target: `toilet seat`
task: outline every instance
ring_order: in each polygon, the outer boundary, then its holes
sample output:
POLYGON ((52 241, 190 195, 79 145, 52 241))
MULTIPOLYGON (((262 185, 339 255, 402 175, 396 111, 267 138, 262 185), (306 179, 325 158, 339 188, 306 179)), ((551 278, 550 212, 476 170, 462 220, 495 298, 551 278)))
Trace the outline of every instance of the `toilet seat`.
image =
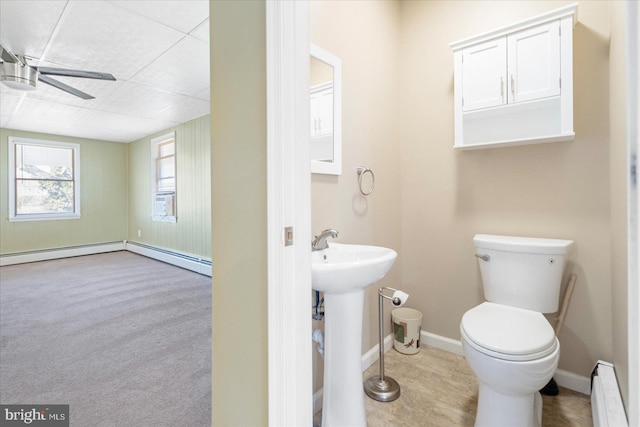
POLYGON ((461 323, 461 333, 467 344, 479 351, 495 358, 514 361, 525 361, 539 359, 552 353, 556 350, 558 343, 552 327, 542 314, 534 311, 489 302, 485 302, 471 309, 464 314, 461 323))

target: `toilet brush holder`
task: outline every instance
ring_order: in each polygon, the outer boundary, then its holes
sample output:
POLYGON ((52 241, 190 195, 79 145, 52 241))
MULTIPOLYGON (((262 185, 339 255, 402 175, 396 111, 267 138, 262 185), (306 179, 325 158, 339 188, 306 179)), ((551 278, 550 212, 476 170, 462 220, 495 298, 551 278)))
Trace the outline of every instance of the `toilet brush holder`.
POLYGON ((379 356, 379 375, 368 378, 364 383, 364 391, 372 399, 382 402, 388 402, 396 400, 400 395, 400 387, 397 381, 390 377, 384 375, 384 341, 383 332, 384 334, 383 321, 384 317, 383 312, 383 299, 389 299, 395 307, 401 307, 406 301, 408 295, 401 291, 387 287, 379 288, 379 356), (393 296, 389 297, 382 292, 385 290, 394 291, 393 296))

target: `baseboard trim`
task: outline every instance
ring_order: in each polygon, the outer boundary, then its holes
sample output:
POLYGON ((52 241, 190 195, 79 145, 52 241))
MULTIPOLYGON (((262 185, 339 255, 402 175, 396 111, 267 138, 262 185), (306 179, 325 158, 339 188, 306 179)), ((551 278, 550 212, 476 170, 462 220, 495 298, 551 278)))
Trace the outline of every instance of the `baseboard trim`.
POLYGON ((125 241, 117 241, 97 244, 83 245, 63 248, 32 251, 19 253, 0 255, 0 267, 18 264, 42 261, 58 259, 79 256, 98 254, 125 250, 125 241))
MULTIPOLYGON (((379 360, 379 344, 377 344, 366 352, 362 357, 362 372, 363 372, 379 360)), ((391 349, 393 345, 393 335, 389 334, 388 336, 384 338, 384 351, 385 353, 391 349)))
POLYGON ((189 270, 193 271, 200 274, 212 277, 212 264, 210 260, 197 257, 187 254, 171 250, 161 248, 132 241, 126 241, 125 246, 125 250, 151 258, 189 270))
POLYGON ((463 355, 462 345, 460 341, 456 340, 446 337, 438 335, 422 330, 421 333, 421 344, 426 345, 459 355, 463 355))
MULTIPOLYGON (((554 378, 559 386, 588 395, 591 393, 591 382, 590 378, 583 376, 561 369, 557 369, 554 375, 554 378)), ((421 336, 422 343, 439 349, 463 356, 462 345, 460 341, 430 333, 423 330, 421 336)))
POLYGON ((590 378, 583 376, 561 369, 557 369, 554 375, 554 378, 559 386, 581 393, 587 395, 591 395, 591 382, 590 378))
POLYGON ((211 277, 212 275, 212 264, 210 260, 197 257, 176 251, 161 248, 136 242, 123 240, 125 241, 121 241, 77 246, 61 248, 32 251, 19 253, 0 255, 0 267, 4 266, 57 259, 119 251, 125 250, 199 273, 211 277))

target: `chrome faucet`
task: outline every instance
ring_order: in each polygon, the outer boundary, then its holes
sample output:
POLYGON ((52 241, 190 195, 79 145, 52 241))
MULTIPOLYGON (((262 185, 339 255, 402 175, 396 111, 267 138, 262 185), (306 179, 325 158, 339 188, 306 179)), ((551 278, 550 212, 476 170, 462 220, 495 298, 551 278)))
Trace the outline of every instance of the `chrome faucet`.
POLYGON ((320 235, 316 236, 312 241, 312 251, 316 251, 328 248, 327 239, 330 237, 335 239, 338 235, 338 231, 331 229, 326 229, 321 232, 320 235))

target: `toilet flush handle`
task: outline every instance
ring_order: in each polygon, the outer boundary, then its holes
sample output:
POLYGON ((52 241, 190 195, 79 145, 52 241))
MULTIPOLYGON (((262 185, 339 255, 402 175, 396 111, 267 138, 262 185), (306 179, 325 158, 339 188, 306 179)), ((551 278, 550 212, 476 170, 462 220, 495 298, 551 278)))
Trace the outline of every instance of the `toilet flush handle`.
POLYGON ((475 254, 476 257, 481 259, 485 261, 489 261, 490 260, 490 256, 487 254, 475 254))

